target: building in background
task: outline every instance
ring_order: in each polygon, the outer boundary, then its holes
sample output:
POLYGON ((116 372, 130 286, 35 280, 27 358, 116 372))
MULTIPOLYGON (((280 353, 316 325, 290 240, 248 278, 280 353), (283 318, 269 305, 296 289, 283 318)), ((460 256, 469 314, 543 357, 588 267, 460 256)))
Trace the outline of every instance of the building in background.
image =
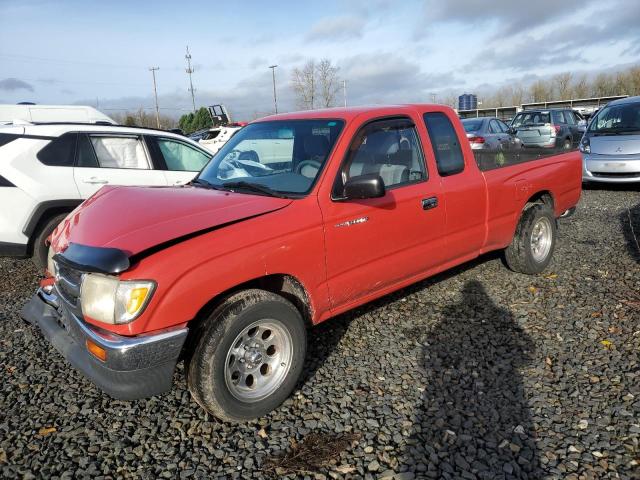
POLYGON ((465 94, 458 96, 458 110, 473 110, 477 109, 478 102, 477 99, 477 95, 473 94, 469 94, 465 93, 465 94))

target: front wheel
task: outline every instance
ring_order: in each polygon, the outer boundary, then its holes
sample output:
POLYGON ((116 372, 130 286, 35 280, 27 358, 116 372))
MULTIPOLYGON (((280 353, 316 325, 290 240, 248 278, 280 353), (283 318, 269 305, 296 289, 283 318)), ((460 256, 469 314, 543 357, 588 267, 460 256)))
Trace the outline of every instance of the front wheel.
POLYGON ((528 274, 536 274, 542 272, 549 264, 552 258, 555 247, 557 233, 556 224, 552 209, 545 204, 535 204, 525 210, 522 215, 515 232, 512 242, 505 251, 505 260, 510 269, 517 272, 528 274))
POLYGON ((190 391, 197 403, 220 419, 235 422, 251 420, 266 414, 279 406, 292 392, 301 374, 306 350, 306 329, 300 313, 293 304, 278 295, 262 290, 253 289, 236 293, 223 302, 210 316, 189 362, 187 378, 190 391))

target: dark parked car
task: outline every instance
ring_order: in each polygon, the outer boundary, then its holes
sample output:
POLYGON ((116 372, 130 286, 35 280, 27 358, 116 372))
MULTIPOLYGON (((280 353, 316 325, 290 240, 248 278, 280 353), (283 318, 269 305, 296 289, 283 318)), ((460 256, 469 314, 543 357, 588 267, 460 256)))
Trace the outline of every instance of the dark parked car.
POLYGON ((572 109, 548 109, 544 110, 528 110, 518 113, 514 118, 511 124, 512 128, 517 131, 517 135, 525 147, 573 149, 577 147, 585 128, 584 124, 579 124, 579 120, 572 109))
POLYGON ((465 130, 472 149, 503 149, 508 150, 522 147, 522 143, 517 137, 512 129, 500 119, 493 117, 484 117, 480 118, 471 118, 463 119, 462 123, 465 130))

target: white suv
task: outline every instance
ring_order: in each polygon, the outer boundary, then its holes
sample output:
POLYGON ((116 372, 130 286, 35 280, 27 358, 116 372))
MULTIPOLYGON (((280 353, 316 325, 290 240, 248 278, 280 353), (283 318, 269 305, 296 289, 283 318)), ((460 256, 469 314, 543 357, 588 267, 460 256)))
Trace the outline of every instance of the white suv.
POLYGON ((46 239, 61 220, 85 199, 89 197, 106 184, 168 186, 185 184, 191 180, 214 155, 186 137, 160 130, 107 125, 61 123, 16 125, 0 127, 0 256, 33 257, 34 261, 41 268, 46 265, 46 239))

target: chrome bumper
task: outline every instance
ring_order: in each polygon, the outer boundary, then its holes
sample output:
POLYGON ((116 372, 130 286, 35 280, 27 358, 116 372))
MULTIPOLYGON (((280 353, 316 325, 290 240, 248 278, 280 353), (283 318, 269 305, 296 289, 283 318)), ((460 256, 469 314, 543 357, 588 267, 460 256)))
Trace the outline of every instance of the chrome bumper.
POLYGON ((62 306, 55 294, 39 289, 22 310, 21 315, 27 322, 39 328, 43 334, 52 344, 72 365, 108 394, 116 398, 128 400, 142 398, 161 393, 171 388, 173 373, 188 332, 188 328, 183 328, 133 337, 127 337, 93 329, 62 306), (101 361, 88 352, 85 344, 89 340, 106 350, 106 361, 101 361))

